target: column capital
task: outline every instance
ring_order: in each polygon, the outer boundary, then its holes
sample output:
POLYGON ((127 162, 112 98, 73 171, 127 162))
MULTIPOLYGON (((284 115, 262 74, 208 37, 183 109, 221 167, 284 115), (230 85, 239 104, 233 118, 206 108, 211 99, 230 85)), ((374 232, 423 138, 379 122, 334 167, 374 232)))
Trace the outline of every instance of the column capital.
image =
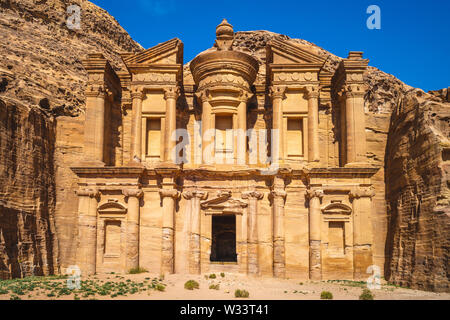
POLYGON ((311 99, 316 99, 318 98, 320 93, 319 88, 319 86, 315 86, 309 85, 311 86, 305 86, 306 93, 306 97, 308 100, 311 99))
POLYGON ((100 85, 88 85, 87 90, 86 88, 85 95, 88 97, 94 97, 105 98, 107 94, 104 86, 100 85))
POLYGON ((324 195, 324 194, 323 190, 317 189, 310 189, 306 191, 306 195, 308 199, 309 200, 310 200, 315 197, 322 199, 324 195))
POLYGON ((253 93, 249 92, 245 90, 240 90, 239 96, 238 99, 241 103, 247 103, 249 99, 253 96, 253 93))
POLYGON ((180 94, 180 90, 178 86, 175 86, 171 87, 167 87, 163 89, 164 91, 164 98, 165 100, 172 99, 176 100, 179 96, 180 94))
POLYGON ((196 190, 192 191, 186 191, 182 193, 183 197, 188 200, 189 200, 193 198, 198 198, 201 200, 206 200, 208 196, 208 192, 204 191, 196 190))
POLYGON ((261 200, 264 196, 264 194, 260 192, 256 191, 244 191, 246 192, 242 192, 242 198, 245 199, 252 199, 261 200))
POLYGON ((201 103, 204 103, 210 100, 211 99, 211 95, 208 89, 204 89, 195 93, 195 96, 199 99, 201 103))
POLYGON ((283 190, 272 190, 271 192, 271 196, 275 199, 280 198, 284 200, 286 198, 287 194, 287 192, 283 190))
POLYGON ((139 199, 140 198, 143 196, 143 192, 142 189, 135 189, 129 188, 131 189, 123 189, 122 192, 125 196, 126 197, 135 197, 139 199))
POLYGON ((365 88, 363 84, 346 84, 348 85, 344 85, 342 89, 342 95, 346 97, 347 98, 363 98, 365 94, 365 88))
POLYGON ((76 193, 77 195, 81 197, 81 196, 93 198, 97 198, 100 196, 100 192, 95 188, 82 188, 76 191, 76 193))
POLYGON ((132 87, 131 91, 131 95, 132 99, 143 99, 144 97, 144 91, 143 87, 132 87))
POLYGON ((283 99, 286 97, 285 95, 287 88, 286 86, 271 86, 270 89, 270 95, 272 99, 283 99))
POLYGON ((358 199, 360 198, 367 197, 371 198, 375 196, 375 191, 372 185, 369 187, 356 187, 351 190, 349 194, 349 197, 351 201, 354 199, 358 199))
POLYGON ((178 199, 180 196, 180 192, 178 190, 172 189, 160 189, 159 192, 161 197, 163 198, 170 197, 176 199, 178 199))

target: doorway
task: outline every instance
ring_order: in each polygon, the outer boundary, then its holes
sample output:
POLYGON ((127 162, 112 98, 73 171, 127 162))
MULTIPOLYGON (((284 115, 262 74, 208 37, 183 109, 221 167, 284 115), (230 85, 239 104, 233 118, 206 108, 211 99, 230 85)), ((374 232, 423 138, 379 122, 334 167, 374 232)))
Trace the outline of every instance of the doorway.
POLYGON ((210 260, 213 262, 237 262, 236 245, 236 219, 235 215, 222 215, 218 216, 212 216, 212 244, 210 260))

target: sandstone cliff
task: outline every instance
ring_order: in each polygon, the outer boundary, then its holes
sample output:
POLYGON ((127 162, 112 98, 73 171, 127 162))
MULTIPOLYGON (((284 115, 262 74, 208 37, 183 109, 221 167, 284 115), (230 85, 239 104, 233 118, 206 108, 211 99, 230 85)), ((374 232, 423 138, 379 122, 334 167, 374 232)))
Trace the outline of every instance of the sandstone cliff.
MULTIPOLYGON (((49 268, 39 273, 58 272, 58 265, 67 266, 74 262, 76 226, 76 182, 69 166, 78 161, 82 154, 83 119, 85 74, 80 61, 88 52, 100 51, 111 61, 116 70, 122 67, 117 53, 121 51, 136 51, 141 49, 107 12, 86 1, 40 0, 0 0, 0 98, 6 102, 0 106, 2 110, 0 138, 1 166, 0 269, 5 277, 20 276, 20 261, 30 261, 41 266, 47 264, 49 268), (70 30, 65 26, 67 5, 78 4, 82 7, 81 30, 70 30), (56 126, 59 134, 55 139, 56 126)), ((376 230, 375 236, 385 245, 374 248, 376 264, 383 268, 388 279, 396 283, 429 290, 449 291, 448 261, 450 236, 448 216, 449 198, 448 171, 449 152, 448 145, 448 89, 427 93, 404 84, 396 78, 370 66, 364 80, 367 84, 366 111, 367 154, 372 164, 381 168, 373 180, 376 188, 374 225, 376 230)), ((312 43, 265 31, 237 32, 233 47, 254 55, 264 68, 266 43, 273 38, 288 40, 307 47, 325 58, 327 71, 334 73, 341 59, 312 43)), ((190 73, 188 63, 184 69, 186 74, 190 73)))
POLYGON ((59 246, 58 235, 64 238, 65 226, 74 222, 63 217, 55 217, 55 205, 64 201, 57 199, 56 185, 62 190, 73 183, 68 166, 58 160, 68 147, 56 150, 56 122, 54 117, 64 115, 77 116, 84 108, 84 90, 86 75, 80 60, 92 51, 100 51, 111 61, 116 69, 121 67, 120 51, 134 51, 142 49, 107 12, 87 1, 40 0, 0 0, 0 195, 0 278, 18 277, 33 274, 59 273, 59 259, 66 246, 59 246), (81 30, 71 30, 66 27, 66 7, 77 3, 82 9, 81 30))
POLYGON ((389 224, 386 253, 390 258, 387 262, 386 277, 391 281, 398 284, 424 290, 449 291, 449 282, 450 200, 450 105, 433 101, 430 96, 419 90, 414 90, 404 95, 392 113, 386 155, 386 197, 388 204, 389 224))

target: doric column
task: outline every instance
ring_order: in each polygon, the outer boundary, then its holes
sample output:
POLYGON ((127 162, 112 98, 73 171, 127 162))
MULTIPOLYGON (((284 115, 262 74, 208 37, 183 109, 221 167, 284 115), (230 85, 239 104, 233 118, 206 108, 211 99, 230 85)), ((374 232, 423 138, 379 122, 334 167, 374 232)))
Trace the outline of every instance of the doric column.
POLYGON ((367 279, 368 276, 366 272, 368 267, 373 264, 372 245, 373 241, 371 215, 371 200, 375 193, 373 187, 355 187, 349 194, 349 198, 352 203, 353 215, 353 276, 355 280, 360 280, 367 279))
POLYGON ((287 193, 283 190, 273 190, 271 194, 273 198, 273 226, 274 230, 273 247, 273 269, 274 277, 283 278, 285 277, 285 247, 284 224, 284 206, 287 193))
POLYGON ((92 275, 96 273, 96 258, 97 236, 97 205, 100 194, 95 188, 85 188, 77 191, 78 198, 78 239, 79 243, 76 258, 76 263, 80 268, 83 276, 92 275))
POLYGON ((258 258, 258 233, 257 224, 258 204, 258 200, 261 200, 263 197, 263 193, 256 191, 248 191, 242 193, 242 199, 248 199, 248 215, 247 226, 248 230, 247 234, 248 252, 248 258, 247 273, 251 275, 258 275, 259 271, 258 258))
POLYGON ((163 208, 162 235, 162 243, 161 266, 161 272, 170 274, 174 273, 174 235, 175 213, 175 201, 179 198, 180 192, 174 189, 161 189, 159 192, 162 199, 163 208))
POLYGON ((140 189, 124 189, 122 192, 128 200, 127 223, 126 248, 126 269, 127 271, 131 269, 139 267, 139 237, 140 215, 140 200, 143 195, 143 191, 140 189))
POLYGON ((131 94, 132 98, 132 117, 131 140, 131 163, 137 162, 141 162, 142 152, 142 101, 144 96, 142 88, 134 88, 131 94))
POLYGON ((208 193, 204 191, 194 190, 196 191, 187 191, 182 194, 188 200, 190 200, 191 210, 191 221, 185 222, 190 224, 189 237, 189 273, 194 274, 201 274, 201 245, 200 241, 201 235, 201 219, 200 204, 200 200, 204 200, 208 197, 208 193))
POLYGON ((284 158, 284 132, 286 128, 283 128, 283 107, 282 102, 285 96, 286 87, 277 86, 273 86, 270 88, 271 100, 272 98, 273 109, 272 128, 274 131, 273 140, 271 140, 273 153, 272 156, 279 154, 277 159, 272 158, 272 161, 276 163, 276 162, 281 163, 284 158))
POLYGON ((175 139, 176 121, 176 104, 179 94, 179 87, 170 87, 164 89, 164 97, 166 101, 166 109, 165 130, 165 134, 164 159, 166 161, 174 163, 176 159, 175 150, 176 143, 175 139))
POLYGON ((93 87, 86 91, 86 111, 84 139, 85 153, 85 160, 88 162, 98 163, 100 165, 104 165, 104 147, 105 115, 105 101, 106 93, 104 87, 100 86, 93 87))
POLYGON ((307 91, 308 107, 308 161, 320 161, 319 144, 319 123, 318 102, 319 92, 318 87, 314 86, 305 87, 307 91))
POLYGON ((309 266, 310 278, 312 280, 322 280, 321 263, 321 212, 320 205, 323 194, 323 190, 307 190, 307 196, 309 200, 309 242, 310 262, 309 266))

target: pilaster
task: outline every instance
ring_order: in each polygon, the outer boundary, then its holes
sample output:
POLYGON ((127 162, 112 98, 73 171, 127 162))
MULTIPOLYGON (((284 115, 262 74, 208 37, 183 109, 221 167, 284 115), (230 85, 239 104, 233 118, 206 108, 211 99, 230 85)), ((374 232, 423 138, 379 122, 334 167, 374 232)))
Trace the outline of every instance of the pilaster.
POLYGON ((263 193, 256 191, 248 191, 242 193, 242 199, 248 199, 248 206, 247 235, 248 255, 247 273, 255 276, 259 274, 258 255, 258 231, 257 226, 258 204, 258 200, 261 200, 263 197, 263 193))
POLYGON ((126 245, 126 270, 128 271, 131 269, 139 267, 139 245, 140 237, 139 239, 140 216, 140 200, 143 195, 143 191, 140 189, 124 189, 122 192, 125 196, 128 202, 127 224, 126 245))
POLYGON ((322 280, 322 268, 321 245, 321 213, 320 204, 324 194, 322 190, 312 189, 314 190, 307 190, 307 197, 309 200, 309 246, 310 258, 309 271, 311 280, 322 280))

